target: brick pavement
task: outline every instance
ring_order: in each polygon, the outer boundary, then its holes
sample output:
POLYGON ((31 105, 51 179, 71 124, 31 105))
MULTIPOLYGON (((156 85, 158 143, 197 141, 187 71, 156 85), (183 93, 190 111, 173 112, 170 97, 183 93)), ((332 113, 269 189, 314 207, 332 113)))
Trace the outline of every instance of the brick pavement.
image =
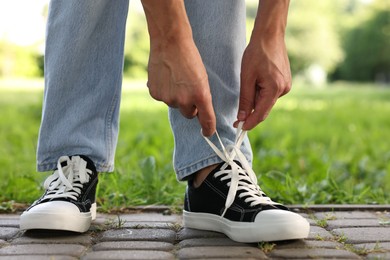
POLYGON ((194 230, 182 228, 181 216, 176 214, 167 215, 157 212, 139 212, 114 215, 98 214, 98 218, 93 224, 89 232, 80 235, 75 233, 42 231, 22 232, 18 229, 18 215, 12 214, 6 214, 0 215, 0 259, 57 259, 61 260, 74 259, 229 259, 324 259, 328 258, 337 259, 390 259, 390 206, 378 208, 359 208, 330 206, 318 208, 313 211, 309 209, 301 209, 300 213, 311 222, 311 231, 308 239, 270 243, 248 244, 234 242, 219 233, 194 230))

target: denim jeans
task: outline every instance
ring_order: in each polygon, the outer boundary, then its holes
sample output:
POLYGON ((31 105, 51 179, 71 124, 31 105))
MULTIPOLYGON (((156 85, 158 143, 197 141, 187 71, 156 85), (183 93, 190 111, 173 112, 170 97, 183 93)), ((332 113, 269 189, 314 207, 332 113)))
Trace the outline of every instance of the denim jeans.
MULTIPOLYGON (((99 172, 113 171, 115 151, 118 137, 119 111, 121 94, 125 30, 129 1, 125 0, 51 0, 47 28, 45 58, 45 81, 44 100, 41 125, 39 135, 37 157, 37 169, 42 172, 55 169, 58 158, 63 155, 83 154, 90 157, 94 162, 99 172)), ((195 41, 207 70, 217 121, 217 129, 225 145, 233 144, 235 135, 235 130, 232 125, 236 118, 239 92, 241 59, 245 46, 245 1, 229 0, 189 0, 185 2, 195 41)), ((198 120, 184 118, 177 109, 169 108, 169 118, 174 137, 175 146, 173 156, 174 168, 179 180, 185 179, 198 170, 221 161, 202 137, 198 120)), ((252 160, 252 152, 247 138, 241 148, 248 160, 252 160)))

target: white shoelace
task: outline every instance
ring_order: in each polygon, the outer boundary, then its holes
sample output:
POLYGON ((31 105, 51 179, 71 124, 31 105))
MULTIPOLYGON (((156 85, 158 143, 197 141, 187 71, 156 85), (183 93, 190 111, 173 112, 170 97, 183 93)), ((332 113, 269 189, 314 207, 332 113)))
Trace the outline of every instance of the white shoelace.
POLYGON ((233 204, 237 191, 240 191, 239 198, 246 197, 244 201, 251 206, 262 204, 277 204, 270 199, 261 189, 257 183, 257 178, 245 156, 241 151, 240 148, 247 131, 241 130, 244 122, 240 122, 237 129, 235 140, 235 144, 233 145, 224 146, 217 131, 216 134, 222 149, 221 150, 202 134, 202 135, 210 146, 215 152, 225 163, 217 173, 215 173, 215 178, 224 175, 221 180, 231 180, 228 183, 229 189, 224 211, 221 216, 222 218, 229 207, 233 204), (242 166, 238 165, 234 160, 235 158, 242 166), (226 169, 229 165, 231 169, 226 169))
POLYGON ((72 156, 71 160, 68 156, 63 156, 58 159, 57 165, 57 169, 52 175, 48 177, 44 183, 44 187, 47 189, 47 193, 43 199, 64 198, 70 198, 76 201, 80 194, 84 183, 88 182, 90 178, 91 170, 87 169, 87 162, 78 156, 72 156), (66 162, 66 166, 62 167, 61 163, 66 162))

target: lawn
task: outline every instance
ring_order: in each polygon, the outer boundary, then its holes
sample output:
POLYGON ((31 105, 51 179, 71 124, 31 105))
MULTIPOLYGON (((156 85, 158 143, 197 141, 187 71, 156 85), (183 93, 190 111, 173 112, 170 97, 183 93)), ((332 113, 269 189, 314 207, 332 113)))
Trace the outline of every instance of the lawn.
MULTIPOLYGON (((254 153, 254 169, 258 176, 261 187, 270 197, 287 204, 362 203, 390 203, 388 191, 390 190, 390 88, 339 83, 320 89, 298 86, 294 87, 291 93, 280 100, 266 121, 249 133, 254 153)), ((164 105, 151 99, 145 88, 141 87, 139 82, 126 82, 122 97, 120 133, 116 157, 116 168, 114 173, 101 174, 98 192, 98 201, 102 212, 128 206, 158 204, 181 206, 185 183, 177 183, 171 164, 173 141, 167 119, 167 110, 164 105)), ((35 173, 35 160, 36 142, 40 118, 42 95, 42 81, 10 81, 0 80, 0 166, 1 190, 0 201, 3 208, 13 204, 9 202, 30 203, 42 194, 42 182, 49 173, 39 174, 35 173)))

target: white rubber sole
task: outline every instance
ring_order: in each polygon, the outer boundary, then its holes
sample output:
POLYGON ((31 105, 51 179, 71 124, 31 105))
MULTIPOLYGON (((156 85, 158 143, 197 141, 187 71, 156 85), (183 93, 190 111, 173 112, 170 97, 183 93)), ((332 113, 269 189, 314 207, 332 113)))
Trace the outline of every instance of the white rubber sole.
POLYGON ((224 233, 226 235, 231 239, 238 242, 249 243, 268 241, 276 241, 298 239, 303 239, 308 237, 310 229, 310 224, 301 216, 293 212, 278 210, 269 210, 258 213, 262 216, 255 222, 239 222, 231 221, 227 219, 213 214, 203 213, 192 213, 194 212, 183 211, 183 221, 185 227, 190 228, 213 231, 224 233))
POLYGON ((64 214, 59 207, 56 212, 50 211, 25 211, 20 217, 20 221, 19 225, 21 230, 43 229, 50 230, 60 230, 76 232, 82 233, 88 231, 92 221, 96 218, 96 203, 92 204, 90 212, 83 213, 77 212, 79 213, 64 214))

